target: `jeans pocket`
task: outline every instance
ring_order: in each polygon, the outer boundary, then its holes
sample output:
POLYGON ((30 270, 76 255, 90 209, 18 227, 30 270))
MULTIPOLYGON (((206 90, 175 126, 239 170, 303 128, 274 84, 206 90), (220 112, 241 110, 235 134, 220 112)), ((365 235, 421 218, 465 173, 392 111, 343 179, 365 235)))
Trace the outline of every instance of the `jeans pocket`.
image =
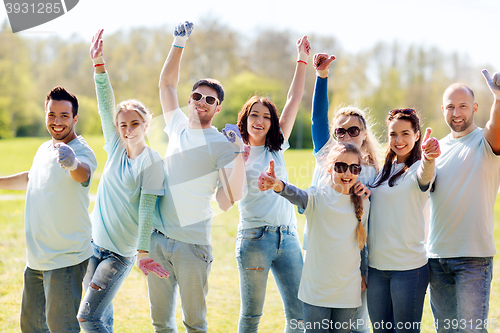
POLYGON ((257 240, 261 239, 264 235, 266 228, 267 227, 260 227, 256 228, 246 229, 242 231, 242 239, 245 240, 257 240))
POLYGON ((211 245, 210 245, 189 244, 190 247, 194 254, 200 259, 204 261, 209 264, 213 261, 212 250, 212 249, 211 245))
POLYGON ((128 267, 134 264, 134 263, 136 256, 130 257, 125 257, 118 254, 110 251, 110 256, 114 258, 117 262, 121 263, 124 267, 128 267))

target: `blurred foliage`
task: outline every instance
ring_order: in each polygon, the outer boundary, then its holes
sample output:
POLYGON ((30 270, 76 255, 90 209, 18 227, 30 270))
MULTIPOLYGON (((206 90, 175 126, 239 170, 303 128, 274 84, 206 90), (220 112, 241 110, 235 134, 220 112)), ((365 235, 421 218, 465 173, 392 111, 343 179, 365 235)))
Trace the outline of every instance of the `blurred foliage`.
MULTIPOLYGON (((483 127, 489 117, 491 95, 480 73, 481 68, 488 68, 488 64, 473 64, 466 55, 455 53, 448 54, 433 46, 405 45, 398 43, 376 43, 355 54, 344 49, 334 36, 320 36, 313 33, 264 29, 244 36, 213 18, 197 23, 183 55, 178 92, 181 107, 185 106, 193 83, 202 77, 214 77, 222 83, 227 93, 222 110, 214 119, 213 125, 221 129, 226 123, 235 123, 240 109, 248 97, 257 94, 270 97, 281 110, 284 105, 295 67, 297 39, 307 33, 314 53, 320 52, 337 55, 337 59, 331 66, 329 87, 331 112, 341 105, 350 104, 369 109, 376 134, 385 141, 385 118, 388 110, 399 107, 412 107, 417 109, 422 117, 422 126, 433 126, 433 134, 439 138, 449 133, 440 110, 442 91, 453 82, 460 81, 468 84, 474 89, 480 109, 475 122, 483 127)), ((48 91, 57 85, 64 86, 78 96, 81 105, 77 131, 81 134, 100 134, 101 130, 94 90, 92 65, 88 52, 90 43, 75 35, 67 40, 55 37, 44 38, 13 34, 5 21, 0 32, 0 138, 47 135, 44 123, 44 99, 48 91)), ((162 114, 157 91, 159 74, 172 43, 172 26, 155 28, 132 28, 104 36, 104 57, 114 90, 117 103, 125 99, 136 98, 144 102, 158 116, 162 114)), ((303 99, 290 141, 292 148, 311 148, 310 112, 315 79, 314 69, 309 64, 303 99)))

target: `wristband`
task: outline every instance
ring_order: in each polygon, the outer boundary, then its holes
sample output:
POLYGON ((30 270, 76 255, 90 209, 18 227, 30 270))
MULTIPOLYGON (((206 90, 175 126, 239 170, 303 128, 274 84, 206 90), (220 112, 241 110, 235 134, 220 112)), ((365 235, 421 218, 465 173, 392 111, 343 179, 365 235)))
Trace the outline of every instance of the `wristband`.
POLYGON ((106 64, 102 63, 100 64, 96 64, 95 63, 94 68, 96 67, 103 66, 106 64))
POLYGON ((307 65, 307 62, 302 60, 297 60, 297 63, 305 63, 303 64, 307 65))
POLYGON ((94 66, 100 64, 104 64, 104 61, 102 56, 98 57, 92 58, 92 63, 93 61, 94 66))
POLYGON ((245 153, 244 149, 243 151, 235 151, 234 153, 238 154, 243 153, 245 153))

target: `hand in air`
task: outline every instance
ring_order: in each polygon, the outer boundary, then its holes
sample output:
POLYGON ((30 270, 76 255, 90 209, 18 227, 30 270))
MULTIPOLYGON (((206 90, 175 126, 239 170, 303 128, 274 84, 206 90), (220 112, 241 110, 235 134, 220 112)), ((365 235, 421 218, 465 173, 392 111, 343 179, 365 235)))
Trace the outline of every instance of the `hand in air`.
POLYGON ((90 56, 94 64, 95 65, 104 63, 103 56, 103 42, 102 37, 103 33, 103 29, 99 29, 97 33, 93 36, 90 48, 90 56))
POLYGON ((313 62, 313 66, 316 70, 317 76, 324 78, 328 77, 329 72, 329 68, 330 64, 337 58, 333 55, 329 56, 326 54, 322 53, 318 53, 314 55, 313 62))
POLYGON ((430 161, 440 156, 441 153, 439 143, 437 139, 431 136, 432 129, 431 128, 427 128, 423 139, 422 142, 421 148, 422 152, 422 156, 425 160, 430 161))
POLYGON ((148 253, 144 252, 140 252, 137 256, 137 264, 138 268, 142 271, 143 274, 147 276, 149 273, 153 273, 159 277, 162 278, 168 278, 170 274, 170 273, 163 268, 160 264, 156 262, 151 258, 150 258, 148 253))
POLYGON ((77 169, 78 165, 78 161, 74 152, 72 148, 68 145, 64 143, 56 143, 54 147, 58 150, 58 160, 57 160, 61 167, 66 170, 73 171, 77 169))
POLYGON ((309 56, 311 48, 310 43, 307 38, 307 36, 304 36, 298 40, 297 43, 298 59, 296 60, 301 61, 307 63, 309 56))
POLYGON ((500 72, 498 72, 494 73, 493 78, 491 76, 488 71, 485 69, 481 71, 488 85, 496 100, 500 100, 500 72))
POLYGON ((179 24, 174 28, 173 37, 174 35, 174 40, 173 45, 177 47, 182 48, 185 46, 187 40, 192 32, 194 25, 193 23, 186 21, 184 22, 179 24))

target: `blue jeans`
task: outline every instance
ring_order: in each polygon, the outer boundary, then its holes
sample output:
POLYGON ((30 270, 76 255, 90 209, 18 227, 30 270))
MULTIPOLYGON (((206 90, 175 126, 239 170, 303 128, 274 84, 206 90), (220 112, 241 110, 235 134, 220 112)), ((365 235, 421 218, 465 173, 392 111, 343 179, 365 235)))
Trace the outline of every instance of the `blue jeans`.
POLYGON ((369 279, 369 284, 367 290, 367 297, 368 309, 374 332, 420 332, 424 300, 429 280, 429 269, 427 264, 419 268, 411 270, 399 271, 390 270, 384 271, 369 267, 368 273, 369 279))
POLYGON ((356 313, 356 308, 331 308, 316 306, 307 303, 303 303, 304 313, 304 325, 306 333, 345 333, 353 329, 353 323, 352 319, 356 313))
POLYGON ((452 258, 429 259, 430 271, 430 302, 438 333, 449 332, 487 332, 490 289, 491 285, 493 268, 493 257, 460 257, 452 258))
POLYGON ((286 321, 285 332, 302 332, 303 330, 291 328, 290 323, 302 321, 303 310, 302 303, 298 298, 298 294, 303 264, 302 254, 296 226, 283 226, 277 227, 265 226, 238 231, 236 243, 236 257, 238 265, 240 284, 241 307, 238 328, 238 333, 249 332, 257 332, 260 319, 263 311, 268 275, 271 269, 283 302, 286 321))
POLYGON ((351 330, 352 333, 369 333, 370 331, 369 319, 367 303, 367 288, 361 294, 362 305, 356 309, 355 314, 353 318, 353 322, 357 324, 351 330))
POLYGON ((113 312, 112 301, 125 279, 131 271, 136 257, 125 257, 103 248, 99 247, 92 242, 94 253, 90 259, 86 274, 83 282, 86 292, 80 307, 78 314, 78 318, 86 320, 79 323, 81 327, 85 332, 113 332, 113 312), (90 284, 92 283, 100 289, 94 289, 90 284))
POLYGON ((80 304, 82 293, 82 283, 88 263, 87 259, 80 264, 47 271, 34 270, 28 267, 25 268, 24 277, 24 282, 21 309, 20 325, 22 333, 45 333, 80 332, 80 327, 77 318, 77 312, 80 304))
POLYGON ((150 246, 150 256, 170 273, 169 279, 161 278, 152 273, 147 276, 151 315, 155 332, 177 332, 175 316, 177 291, 179 289, 183 313, 183 323, 188 333, 208 332, 206 317, 207 313, 206 298, 208 291, 208 279, 213 259, 211 246, 186 243, 170 238, 157 231, 153 231, 150 246))

